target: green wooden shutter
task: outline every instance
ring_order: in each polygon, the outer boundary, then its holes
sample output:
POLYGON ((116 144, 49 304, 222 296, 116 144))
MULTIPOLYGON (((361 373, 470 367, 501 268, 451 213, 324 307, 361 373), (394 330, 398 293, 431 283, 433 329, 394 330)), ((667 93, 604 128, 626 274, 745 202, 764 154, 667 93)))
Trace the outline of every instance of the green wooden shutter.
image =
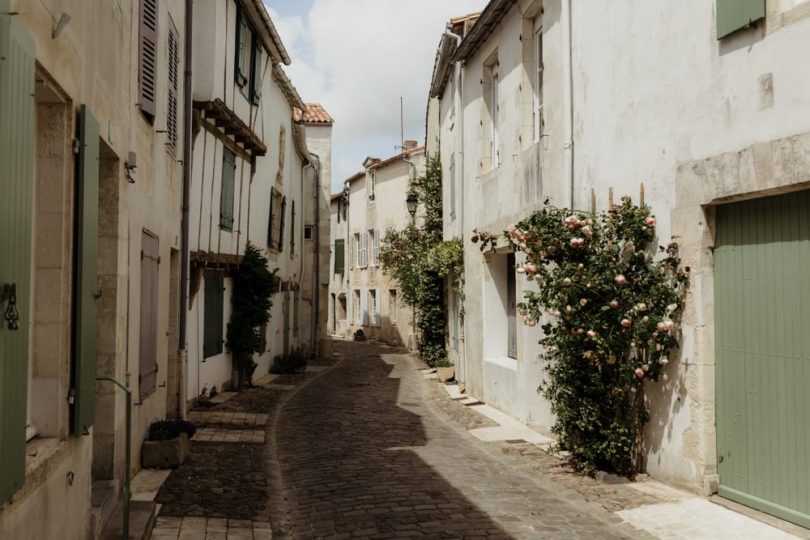
POLYGON ((234 71, 235 80, 239 87, 243 87, 247 82, 247 73, 245 68, 247 53, 247 23, 240 7, 237 11, 236 38, 236 45, 234 71))
POLYGON ((256 34, 254 34, 253 39, 251 59, 250 95, 250 102, 257 106, 261 97, 261 75, 262 47, 261 42, 256 34))
POLYGON ((224 148, 222 178, 220 200, 220 227, 224 230, 233 231, 234 215, 234 181, 236 165, 236 159, 234 154, 229 148, 224 148))
POLYGON ((335 239, 335 252, 334 273, 342 275, 344 274, 345 262, 345 243, 344 239, 335 239))
POLYGON ((223 278, 216 276, 206 276, 205 281, 204 316, 204 324, 203 353, 204 358, 220 354, 223 350, 223 278))
POLYGON ((282 197, 281 204, 280 218, 280 222, 278 240, 278 251, 282 252, 284 248, 284 237, 285 223, 286 201, 286 197, 282 197))
POLYGON ((89 433, 89 428, 93 425, 94 407, 94 389, 96 369, 96 294, 98 290, 97 271, 98 208, 99 186, 99 125, 86 106, 82 104, 79 115, 79 134, 80 148, 78 158, 77 232, 74 308, 75 312, 73 344, 73 383, 74 387, 73 434, 78 436, 89 433))
POLYGON ((716 7, 717 39, 720 39, 765 17, 765 0, 717 0, 716 7))
MULTIPOLYGON (((9 15, 8 3, 0 1, 0 218, 0 289, 5 284, 15 284, 19 321, 17 330, 9 330, 5 320, 0 319, 0 502, 4 502, 25 482, 25 437, 29 323, 31 316, 31 287, 30 289, 35 133, 34 72, 35 62, 35 45, 15 18, 9 15)), ((8 306, 7 301, 1 301, 0 309, 5 310, 8 306)))
POLYGON ((268 222, 268 236, 267 243, 268 247, 273 248, 274 246, 273 240, 274 236, 273 234, 274 228, 274 208, 275 190, 271 188, 270 193, 269 217, 268 222))
POLYGON ((295 202, 293 199, 291 210, 291 221, 290 226, 291 230, 290 237, 291 254, 295 254, 295 220, 296 216, 295 207, 295 202))

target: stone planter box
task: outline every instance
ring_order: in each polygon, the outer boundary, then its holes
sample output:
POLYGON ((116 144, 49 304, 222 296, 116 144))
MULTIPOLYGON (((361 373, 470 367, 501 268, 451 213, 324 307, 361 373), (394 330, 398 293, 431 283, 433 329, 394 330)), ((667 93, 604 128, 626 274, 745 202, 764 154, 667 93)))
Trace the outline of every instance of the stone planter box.
POLYGON ((438 380, 443 383, 448 381, 454 378, 455 373, 453 365, 449 367, 438 367, 436 372, 438 380))
POLYGON ((160 469, 177 468, 187 459, 190 451, 189 439, 186 433, 182 433, 174 439, 159 441, 144 441, 142 448, 142 466, 145 468, 156 468, 160 469))

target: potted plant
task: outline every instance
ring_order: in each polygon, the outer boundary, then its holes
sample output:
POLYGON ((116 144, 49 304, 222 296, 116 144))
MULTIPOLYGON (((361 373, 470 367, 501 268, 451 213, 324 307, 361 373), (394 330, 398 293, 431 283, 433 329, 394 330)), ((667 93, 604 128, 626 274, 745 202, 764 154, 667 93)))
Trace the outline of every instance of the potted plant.
POLYGON ((449 360, 445 359, 436 365, 436 372, 439 382, 444 383, 453 379, 454 379, 455 373, 454 366, 449 360))
POLYGON ((147 437, 142 446, 142 467, 147 468, 157 468, 162 469, 179 467, 187 458, 189 454, 189 439, 196 433, 196 428, 192 423, 182 420, 160 420, 152 423, 149 427, 147 437))

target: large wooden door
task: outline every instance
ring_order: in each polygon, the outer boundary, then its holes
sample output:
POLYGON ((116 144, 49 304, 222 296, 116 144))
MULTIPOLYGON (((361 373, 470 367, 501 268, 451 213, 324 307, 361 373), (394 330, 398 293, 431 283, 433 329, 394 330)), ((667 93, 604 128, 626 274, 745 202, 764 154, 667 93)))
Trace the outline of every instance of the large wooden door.
POLYGON ((810 523, 810 191, 788 194, 721 206, 717 210, 717 236, 715 256, 717 439, 721 495, 807 527, 810 523))

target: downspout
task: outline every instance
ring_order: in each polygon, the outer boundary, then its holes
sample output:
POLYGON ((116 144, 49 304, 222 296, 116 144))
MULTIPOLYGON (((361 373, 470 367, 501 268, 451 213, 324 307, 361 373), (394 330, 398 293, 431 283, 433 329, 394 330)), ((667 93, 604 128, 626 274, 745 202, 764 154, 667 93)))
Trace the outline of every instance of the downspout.
POLYGON ((313 337, 313 350, 317 355, 319 353, 320 297, 320 277, 321 273, 320 260, 321 253, 320 236, 320 222, 321 180, 321 165, 319 155, 310 153, 315 162, 313 169, 315 173, 315 193, 314 197, 315 209, 315 239, 314 276, 315 282, 314 286, 313 327, 312 333, 313 337))
MULTIPOLYGON (((458 128, 457 135, 458 146, 457 153, 460 157, 459 163, 460 181, 458 186, 461 199, 458 210, 458 217, 459 225, 457 229, 463 241, 466 232, 464 219, 465 209, 464 189, 465 185, 464 176, 464 164, 465 160, 464 145, 465 138, 464 133, 464 118, 462 102, 463 94, 463 73, 462 64, 459 59, 455 64, 454 74, 455 78, 455 90, 454 99, 455 115, 458 128)), ((461 326, 464 336, 462 343, 462 360, 457 368, 458 372, 457 377, 464 384, 466 371, 467 348, 466 337, 466 323, 463 317, 461 326)), ((445 35, 456 40, 456 51, 461 44, 463 37, 451 31, 450 25, 445 30, 445 35)))
POLYGON ((187 314, 189 279, 189 215, 192 156, 191 148, 192 140, 192 56, 193 0, 185 0, 185 34, 184 67, 184 97, 183 172, 182 210, 181 229, 181 261, 179 318, 178 391, 178 411, 181 418, 186 418, 186 375, 188 351, 187 346, 187 314))
MULTIPOLYGON (((410 188, 410 183, 416 176, 416 166, 411 160, 407 158, 404 149, 400 156, 400 158, 409 165, 409 190, 410 188), (413 175, 411 175, 411 171, 413 171, 413 175)), ((411 319, 412 333, 416 341, 415 346, 417 346, 419 341, 416 324, 416 313, 415 306, 411 306, 412 310, 411 319)), ((415 228, 416 224, 416 214, 413 214, 411 223, 415 228)))
POLYGON ((573 84, 572 21, 572 0, 563 0, 563 38, 567 49, 564 55, 563 75, 564 93, 563 100, 566 113, 564 117, 564 139, 563 146, 565 154, 565 168, 564 173, 568 183, 570 191, 569 195, 570 209, 573 210, 575 206, 574 146, 573 134, 574 126, 573 84))

